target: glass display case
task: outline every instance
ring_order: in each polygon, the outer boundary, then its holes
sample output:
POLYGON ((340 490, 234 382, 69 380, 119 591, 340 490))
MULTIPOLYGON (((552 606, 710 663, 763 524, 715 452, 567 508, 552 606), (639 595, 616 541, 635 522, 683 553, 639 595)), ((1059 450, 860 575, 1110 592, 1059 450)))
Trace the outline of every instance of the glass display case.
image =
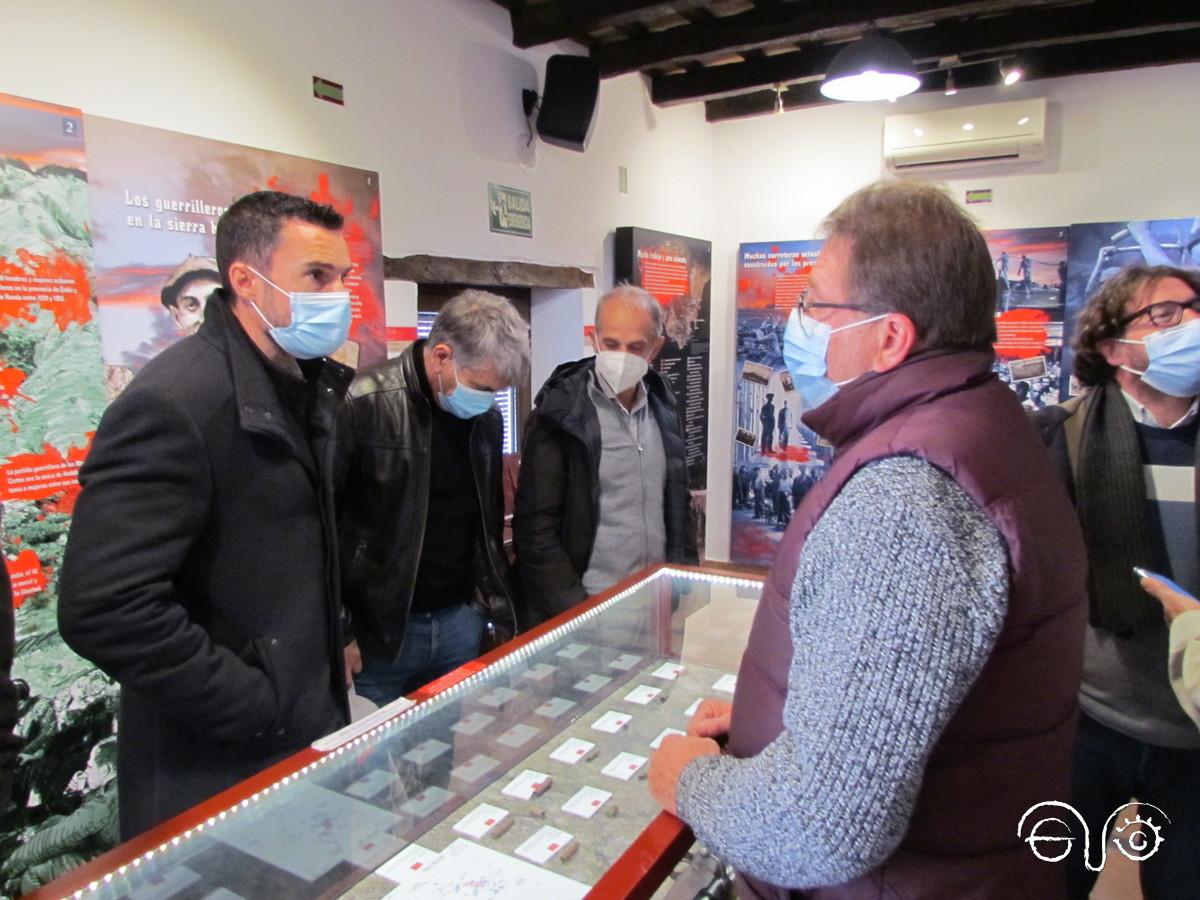
POLYGON ((690 846, 691 834, 676 818, 661 813, 647 790, 648 757, 665 735, 683 731, 700 698, 729 697, 762 585, 757 576, 725 570, 660 566, 648 570, 425 687, 405 700, 291 758, 30 895, 37 898, 84 897, 141 900, 235 900, 239 898, 335 898, 514 897, 651 896, 690 846))

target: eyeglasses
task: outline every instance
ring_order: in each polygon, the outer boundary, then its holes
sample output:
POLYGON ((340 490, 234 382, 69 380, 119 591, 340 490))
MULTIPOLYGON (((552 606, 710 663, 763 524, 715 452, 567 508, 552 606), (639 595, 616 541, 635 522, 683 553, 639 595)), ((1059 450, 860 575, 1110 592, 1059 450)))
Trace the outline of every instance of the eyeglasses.
POLYGON ((1117 320, 1117 325, 1123 328, 1140 317, 1147 316, 1152 326, 1160 328, 1171 327, 1178 324, 1181 320, 1184 309, 1200 312, 1200 295, 1193 295, 1190 299, 1179 301, 1162 301, 1148 305, 1134 313, 1122 317, 1117 320))
POLYGON ((872 312, 870 308, 859 304, 849 303, 836 303, 813 301, 809 288, 805 288, 798 299, 797 306, 799 312, 800 324, 807 334, 810 330, 807 320, 811 317, 806 314, 812 309, 846 309, 859 312, 872 312))

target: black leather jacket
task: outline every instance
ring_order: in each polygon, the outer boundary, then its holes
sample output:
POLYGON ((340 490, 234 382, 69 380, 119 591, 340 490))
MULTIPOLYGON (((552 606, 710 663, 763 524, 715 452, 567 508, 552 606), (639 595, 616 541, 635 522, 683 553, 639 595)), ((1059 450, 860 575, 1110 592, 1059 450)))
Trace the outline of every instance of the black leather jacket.
MULTIPOLYGON (((350 614, 351 630, 365 653, 394 662, 403 644, 424 539, 424 533, 429 497, 432 410, 420 384, 415 355, 425 344, 419 341, 398 357, 359 373, 350 388, 340 414, 335 467, 344 603, 350 614)), ((517 619, 508 582, 508 566, 502 542, 504 512, 502 478, 503 423, 494 408, 475 419, 469 436, 472 471, 481 513, 475 536, 475 606, 487 617, 497 643, 516 633, 517 619)))

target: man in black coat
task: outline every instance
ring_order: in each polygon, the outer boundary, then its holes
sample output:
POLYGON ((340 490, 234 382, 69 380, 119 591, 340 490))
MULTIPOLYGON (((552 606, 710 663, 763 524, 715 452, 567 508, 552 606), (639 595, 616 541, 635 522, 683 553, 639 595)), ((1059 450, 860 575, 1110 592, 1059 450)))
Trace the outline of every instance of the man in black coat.
POLYGON ((661 376, 647 366, 663 345, 661 310, 657 301, 640 288, 623 285, 601 297, 596 310, 596 356, 558 366, 541 390, 526 432, 513 524, 516 563, 524 593, 523 611, 528 626, 544 621, 655 562, 697 563, 697 544, 687 476, 685 447, 675 397, 661 376))
POLYGON ((330 464, 336 412, 352 372, 324 358, 346 341, 351 303, 343 281, 352 266, 339 214, 329 207, 277 192, 258 192, 239 199, 221 216, 216 242, 223 289, 212 297, 201 330, 165 351, 147 365, 104 414, 85 465, 60 580, 59 628, 68 645, 120 682, 118 785, 122 839, 131 837, 205 800, 345 724, 348 720, 330 464))
POLYGON ((522 378, 529 362, 529 329, 508 300, 486 292, 468 289, 450 301, 438 315, 427 340, 418 341, 398 357, 357 374, 341 410, 338 436, 337 491, 344 569, 344 598, 362 654, 362 670, 355 680, 357 693, 382 706, 477 657, 487 634, 496 643, 512 637, 517 627, 502 539, 504 512, 502 476, 503 423, 493 404, 494 395, 522 378))

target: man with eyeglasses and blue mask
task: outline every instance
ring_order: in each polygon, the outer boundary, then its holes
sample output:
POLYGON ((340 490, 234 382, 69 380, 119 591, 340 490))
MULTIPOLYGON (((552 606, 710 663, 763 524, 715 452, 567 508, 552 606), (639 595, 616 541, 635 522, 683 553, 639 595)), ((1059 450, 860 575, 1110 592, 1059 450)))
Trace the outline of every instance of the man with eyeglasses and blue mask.
POLYGON ((149 362, 106 411, 80 474, 82 490, 75 508, 59 585, 59 626, 66 643, 121 684, 117 763, 121 838, 130 838, 230 787, 348 722, 348 712, 332 497, 331 447, 337 410, 353 372, 326 358, 346 342, 351 322, 351 300, 344 281, 352 266, 341 215, 329 207, 279 192, 257 192, 237 200, 220 218, 216 236, 216 258, 223 285, 210 299, 201 328, 149 362))
POLYGON ((703 700, 685 735, 667 737, 651 759, 650 792, 691 826, 696 837, 743 876, 739 896, 838 898, 889 897, 953 898, 1062 897, 1062 871, 1034 857, 1016 830, 1029 806, 1066 795, 1076 716, 1085 605, 1083 544, 1070 502, 1016 397, 993 373, 995 277, 986 243, 970 217, 936 186, 899 180, 874 184, 847 198, 824 222, 827 241, 812 271, 809 291, 786 325, 784 361, 805 404, 803 422, 836 449, 829 470, 796 508, 766 580, 731 702, 703 700))
MULTIPOLYGON (((1200 538, 1196 502, 1198 409, 1200 384, 1200 271, 1166 266, 1135 266, 1119 271, 1096 291, 1080 314, 1075 336, 1075 373, 1086 393, 1033 416, 1072 494, 1087 543, 1091 602, 1080 702, 1082 711, 1070 802, 1090 822, 1103 822, 1113 809, 1132 798, 1158 806, 1169 818, 1162 847, 1140 864, 1141 887, 1146 898, 1195 896, 1200 872, 1200 734, 1177 702, 1168 665, 1169 627, 1160 604, 1142 591, 1140 570, 1162 574, 1193 594, 1200 592, 1200 538)), ((1086 898, 1096 879, 1076 851, 1067 860, 1071 897, 1086 898)))
POLYGON ((482 645, 499 643, 515 635, 517 622, 503 543, 502 418, 494 407, 494 395, 521 380, 529 364, 529 328, 510 302, 492 293, 470 289, 454 297, 437 316, 427 339, 415 342, 398 357, 359 373, 352 384, 339 421, 337 472, 344 594, 363 668, 354 680, 357 694, 384 705, 478 657, 482 645))

